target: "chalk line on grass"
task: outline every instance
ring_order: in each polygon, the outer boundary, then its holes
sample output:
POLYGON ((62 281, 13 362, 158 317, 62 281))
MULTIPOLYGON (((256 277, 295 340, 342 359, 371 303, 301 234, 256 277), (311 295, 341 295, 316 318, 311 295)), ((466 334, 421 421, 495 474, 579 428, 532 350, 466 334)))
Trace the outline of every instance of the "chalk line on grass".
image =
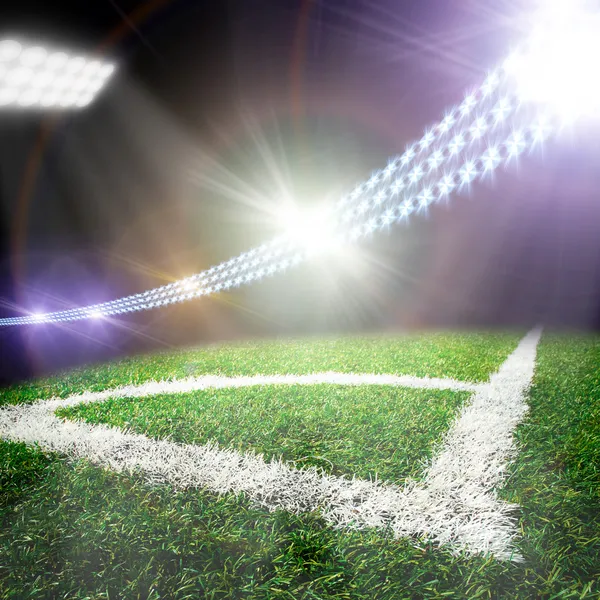
POLYGON ((270 510, 282 509, 297 513, 318 510, 327 522, 337 527, 390 527, 396 536, 422 536, 449 547, 454 552, 491 553, 499 559, 519 560, 513 546, 517 531, 513 514, 514 507, 497 499, 495 490, 502 483, 508 460, 515 454, 513 431, 528 409, 524 398, 533 376, 537 346, 542 331, 529 332, 487 384, 473 384, 448 380, 389 375, 354 375, 331 373, 298 376, 282 375, 231 378, 208 376, 168 382, 156 382, 23 405, 0 408, 0 438, 40 445, 43 450, 59 452, 75 459, 82 458, 119 472, 140 473, 152 484, 168 483, 177 488, 198 487, 221 493, 245 493, 249 498, 270 510), (256 385, 314 385, 320 383, 351 385, 386 385, 475 391, 473 396, 442 440, 439 450, 421 482, 409 480, 403 487, 387 483, 327 475, 314 468, 296 469, 278 460, 268 462, 261 456, 251 452, 243 453, 209 444, 203 446, 178 444, 165 440, 155 440, 107 426, 60 420, 53 412, 58 408, 116 397, 135 397, 216 388, 240 387, 256 385))
POLYGON ((221 389, 273 385, 306 385, 329 384, 354 386, 369 385, 386 385, 402 387, 462 391, 477 391, 483 384, 472 383, 451 379, 382 374, 351 374, 335 372, 325 372, 302 375, 261 375, 229 377, 225 376, 207 375, 174 380, 152 381, 143 384, 122 386, 98 392, 86 392, 63 399, 43 400, 48 408, 72 406, 83 403, 100 402, 110 398, 126 398, 145 397, 166 394, 186 393, 208 389, 221 389))

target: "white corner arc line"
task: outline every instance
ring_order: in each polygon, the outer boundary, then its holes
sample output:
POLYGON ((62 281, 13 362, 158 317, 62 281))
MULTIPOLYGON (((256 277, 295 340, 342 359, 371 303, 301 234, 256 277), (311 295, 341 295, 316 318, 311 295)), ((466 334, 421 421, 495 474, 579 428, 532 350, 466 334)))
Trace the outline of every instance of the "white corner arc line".
POLYGON ((55 398, 39 402, 54 410, 59 407, 73 406, 81 403, 100 402, 110 398, 140 398, 165 394, 177 394, 208 389, 220 389, 275 385, 306 385, 329 384, 352 386, 373 385, 383 385, 424 389, 433 389, 475 392, 485 384, 467 382, 446 378, 417 377, 406 375, 380 374, 360 374, 333 372, 322 372, 303 375, 261 375, 229 377, 225 376, 207 375, 174 380, 152 381, 137 385, 122 386, 98 392, 87 392, 70 396, 65 399, 55 398))
POLYGON ((527 335, 487 384, 467 384, 462 388, 446 387, 451 380, 426 380, 402 376, 323 374, 303 376, 259 376, 243 378, 206 377, 142 386, 131 386, 111 391, 43 401, 30 405, 9 406, 0 409, 0 438, 40 445, 43 450, 60 452, 72 458, 85 458, 119 472, 141 472, 150 483, 170 483, 176 488, 199 487, 219 493, 240 492, 270 510, 282 509, 297 513, 318 510, 327 521, 337 527, 391 527, 396 536, 424 536, 457 552, 490 553, 499 559, 519 560, 512 545, 517 532, 512 514, 514 507, 496 499, 495 490, 503 479, 506 462, 514 453, 513 430, 527 411, 525 396, 532 379, 541 330, 534 330, 527 335), (351 385, 379 384, 444 389, 466 389, 476 391, 446 435, 422 482, 409 481, 405 486, 326 475, 313 468, 295 469, 280 461, 267 462, 259 455, 220 448, 213 444, 202 446, 177 444, 164 440, 157 441, 112 427, 60 420, 53 414, 56 408, 118 396, 142 397, 142 389, 159 394, 211 388, 250 385, 297 384, 299 377, 304 384, 347 382, 351 385), (167 383, 172 391, 164 392, 167 383))

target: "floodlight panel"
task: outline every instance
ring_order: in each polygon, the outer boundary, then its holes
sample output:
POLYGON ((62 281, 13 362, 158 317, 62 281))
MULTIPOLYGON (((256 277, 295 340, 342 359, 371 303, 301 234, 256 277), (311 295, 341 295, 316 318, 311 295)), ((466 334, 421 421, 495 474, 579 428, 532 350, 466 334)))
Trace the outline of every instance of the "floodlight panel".
POLYGON ((61 50, 48 49, 38 44, 31 44, 11 39, 0 39, 0 108, 19 107, 23 108, 54 109, 82 108, 92 103, 106 86, 115 70, 115 64, 95 58, 71 55, 61 50))

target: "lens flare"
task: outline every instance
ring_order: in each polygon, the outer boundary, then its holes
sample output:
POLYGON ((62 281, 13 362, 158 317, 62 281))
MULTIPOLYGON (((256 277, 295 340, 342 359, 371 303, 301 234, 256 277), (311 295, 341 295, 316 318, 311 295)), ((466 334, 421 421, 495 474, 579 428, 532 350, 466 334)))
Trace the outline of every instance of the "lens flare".
POLYGON ((319 255, 334 249, 339 243, 330 212, 323 208, 302 209, 295 205, 285 207, 278 216, 278 221, 283 231, 284 238, 297 249, 313 255, 319 255))
POLYGON ((557 114, 565 121, 569 122, 583 116, 600 116, 600 79, 597 75, 597 61, 600 54, 600 9, 592 10, 587 3, 576 0, 545 1, 540 9, 535 13, 533 31, 523 47, 508 57, 503 68, 514 80, 521 101, 540 103, 557 114))

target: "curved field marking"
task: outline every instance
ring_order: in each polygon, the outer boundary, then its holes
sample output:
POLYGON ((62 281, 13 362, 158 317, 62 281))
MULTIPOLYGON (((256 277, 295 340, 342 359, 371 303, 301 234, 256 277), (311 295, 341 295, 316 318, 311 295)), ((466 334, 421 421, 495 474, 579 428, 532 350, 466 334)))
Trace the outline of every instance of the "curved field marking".
POLYGON ((270 510, 284 509, 295 513, 318 510, 327 522, 337 527, 390 527, 396 537, 422 536, 455 552, 490 553, 500 560, 521 560, 512 546, 517 532, 513 512, 515 507, 497 499, 495 491, 503 480, 507 462, 515 453, 513 431, 528 409, 524 399, 533 376, 537 346, 542 331, 534 330, 527 335, 487 384, 463 384, 469 388, 458 388, 453 380, 420 380, 411 377, 380 375, 347 375, 328 373, 303 376, 207 377, 149 384, 38 402, 30 406, 20 405, 0 408, 0 438, 40 445, 43 450, 63 453, 75 459, 82 458, 120 472, 142 473, 149 483, 168 483, 177 488, 198 487, 221 493, 245 493, 249 498, 270 510), (442 440, 439 452, 431 463, 422 482, 408 481, 405 486, 326 475, 314 468, 297 469, 277 460, 269 462, 252 452, 243 453, 209 444, 202 446, 178 444, 163 440, 158 441, 110 427, 62 420, 53 415, 56 408, 116 397, 140 397, 144 395, 249 385, 339 383, 350 385, 384 384, 449 389, 471 389, 476 391, 442 440))
POLYGON ((220 389, 272 385, 306 385, 329 384, 353 386, 372 385, 384 385, 414 388, 462 391, 477 391, 483 384, 465 382, 452 379, 431 378, 427 377, 421 378, 403 375, 373 374, 349 374, 334 372, 324 372, 305 375, 261 375, 232 377, 209 375, 157 382, 153 381, 138 385, 121 386, 100 392, 86 392, 63 399, 54 399, 43 401, 48 408, 72 406, 83 403, 100 402, 110 398, 126 398, 145 397, 166 394, 186 393, 208 389, 220 389))

